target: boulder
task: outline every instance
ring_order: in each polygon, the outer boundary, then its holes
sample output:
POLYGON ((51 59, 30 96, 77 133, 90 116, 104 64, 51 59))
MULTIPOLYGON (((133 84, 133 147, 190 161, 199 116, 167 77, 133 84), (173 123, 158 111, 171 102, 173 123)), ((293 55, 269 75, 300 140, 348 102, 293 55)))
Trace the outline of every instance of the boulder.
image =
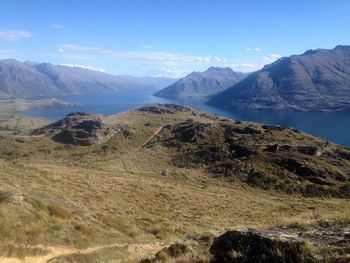
POLYGON ((314 263, 318 262, 307 248, 303 242, 295 240, 283 240, 278 237, 274 237, 274 238, 266 236, 258 232, 250 230, 251 231, 229 231, 220 236, 215 240, 210 248, 210 252, 213 256, 212 263, 314 263))

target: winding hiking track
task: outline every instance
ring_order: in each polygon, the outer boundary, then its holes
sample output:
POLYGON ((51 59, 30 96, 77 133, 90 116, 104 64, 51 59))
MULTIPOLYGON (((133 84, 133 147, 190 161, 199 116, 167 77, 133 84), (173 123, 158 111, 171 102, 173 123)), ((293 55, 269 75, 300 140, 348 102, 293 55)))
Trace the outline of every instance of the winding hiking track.
MULTIPOLYGON (((117 243, 104 246, 98 246, 90 247, 83 249, 78 249, 70 247, 60 246, 40 246, 42 245, 34 246, 25 246, 32 248, 39 248, 44 249, 50 252, 46 255, 32 256, 19 259, 20 258, 14 258, 0 257, 0 263, 49 263, 62 256, 67 256, 77 254, 90 254, 96 252, 103 249, 112 248, 116 247, 123 248, 127 247, 131 257, 130 260, 132 261, 136 261, 154 254, 166 246, 166 244, 157 242, 156 243, 136 244, 123 244, 117 243)), ((118 262, 118 259, 110 259, 114 262, 118 262)))
POLYGON ((142 146, 143 147, 145 146, 155 137, 163 130, 164 126, 165 125, 158 127, 157 129, 149 138, 142 146))
MULTIPOLYGON (((78 249, 70 247, 60 246, 30 246, 22 245, 25 247, 35 248, 39 248, 50 251, 47 255, 32 256, 23 258, 24 259, 14 258, 0 257, 0 263, 49 263, 62 256, 67 256, 77 254, 90 254, 98 251, 104 249, 118 247, 120 248, 127 247, 132 259, 129 259, 136 261, 153 254, 160 250, 166 246, 166 244, 162 244, 158 243, 142 244, 123 244, 117 243, 104 246, 98 246, 90 247, 83 249, 78 249)), ((162 131, 165 126, 164 125, 157 128, 155 132, 143 143, 141 147, 130 154, 133 154, 138 151, 145 146, 162 131)), ((125 169, 128 173, 134 174, 132 167, 128 162, 128 159, 121 159, 123 165, 125 169)), ((119 262, 114 260, 113 262, 119 262)))

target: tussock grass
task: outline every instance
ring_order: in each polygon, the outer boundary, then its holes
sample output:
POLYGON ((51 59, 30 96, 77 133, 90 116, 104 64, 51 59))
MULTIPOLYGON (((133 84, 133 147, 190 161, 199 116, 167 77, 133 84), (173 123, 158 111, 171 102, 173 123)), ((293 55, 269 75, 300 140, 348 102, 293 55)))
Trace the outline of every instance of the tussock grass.
MULTIPOLYGON (((350 214, 350 207, 347 199, 312 197, 307 198, 297 193, 288 193, 270 188, 265 189, 252 187, 237 180, 229 180, 223 176, 213 176, 203 167, 179 167, 171 164, 174 157, 179 151, 176 147, 163 147, 160 141, 169 135, 167 130, 151 140, 145 147, 141 147, 157 128, 165 124, 173 125, 191 118, 195 121, 215 122, 218 118, 200 114, 184 113, 180 116, 167 114, 154 117, 150 113, 130 112, 108 117, 104 120, 107 125, 122 125, 127 128, 127 137, 125 132, 119 133, 105 143, 86 147, 64 145, 52 141, 49 136, 10 135, 7 131, 0 134, 5 138, 0 139, 0 168, 1 194, 5 196, 0 202, 0 254, 5 255, 7 250, 1 248, 10 244, 24 244, 49 246, 67 246, 81 248, 116 243, 120 244, 173 243, 208 231, 217 234, 229 229, 254 228, 267 228, 275 226, 290 225, 305 227, 316 222, 344 221, 350 214), (6 192, 24 197, 15 202, 7 201, 6 192)), ((127 249, 116 249, 88 255, 72 255, 61 258, 59 262, 73 262, 78 259, 87 262, 107 261, 118 255, 128 254, 127 249)), ((200 254, 185 255, 177 258, 175 262, 189 262, 195 257, 200 258, 200 254)), ((273 140, 272 135, 264 134, 265 138, 254 135, 256 140, 273 140)), ((197 262, 207 262, 205 257, 197 262)), ((293 133, 289 136, 300 136, 293 133)), ((197 251, 190 247, 192 252, 197 251)))

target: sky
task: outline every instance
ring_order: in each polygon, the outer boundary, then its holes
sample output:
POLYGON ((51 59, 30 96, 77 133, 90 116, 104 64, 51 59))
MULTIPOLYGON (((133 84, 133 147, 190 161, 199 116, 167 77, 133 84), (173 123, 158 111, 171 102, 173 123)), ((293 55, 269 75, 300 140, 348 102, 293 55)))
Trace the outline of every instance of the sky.
POLYGON ((350 1, 346 0, 199 0, 41 0, 0 0, 0 59, 13 58, 22 61, 33 61, 84 67, 117 75, 154 76, 181 77, 193 71, 201 71, 211 66, 230 67, 236 71, 250 72, 257 70, 281 57, 304 53, 307 49, 332 48, 339 44, 350 45, 350 1))

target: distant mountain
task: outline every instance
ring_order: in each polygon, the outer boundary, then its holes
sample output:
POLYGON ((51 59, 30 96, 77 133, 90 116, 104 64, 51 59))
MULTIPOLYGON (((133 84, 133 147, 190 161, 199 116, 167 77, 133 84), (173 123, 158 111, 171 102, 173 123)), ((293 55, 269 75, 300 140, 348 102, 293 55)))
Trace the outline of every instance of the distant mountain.
POLYGON ((47 63, 23 62, 11 59, 0 60, 0 94, 23 98, 34 97, 45 97, 61 95, 94 93, 123 91, 136 90, 155 90, 173 83, 176 79, 164 78, 138 77, 128 76, 117 76, 97 71, 89 70, 84 68, 59 65, 54 65, 47 63))
POLYGON ((224 68, 212 67, 203 72, 194 72, 182 78, 173 84, 154 94, 155 96, 172 99, 191 98, 200 98, 207 97, 225 90, 226 89, 237 83, 247 76, 246 74, 239 72, 235 72, 229 68, 224 68))
POLYGON ((350 46, 338 46, 330 50, 324 49, 310 50, 301 55, 296 55, 280 59, 277 61, 250 75, 244 80, 223 92, 210 99, 207 103, 211 105, 232 109, 266 109, 289 110, 314 111, 338 111, 350 109, 350 46))

